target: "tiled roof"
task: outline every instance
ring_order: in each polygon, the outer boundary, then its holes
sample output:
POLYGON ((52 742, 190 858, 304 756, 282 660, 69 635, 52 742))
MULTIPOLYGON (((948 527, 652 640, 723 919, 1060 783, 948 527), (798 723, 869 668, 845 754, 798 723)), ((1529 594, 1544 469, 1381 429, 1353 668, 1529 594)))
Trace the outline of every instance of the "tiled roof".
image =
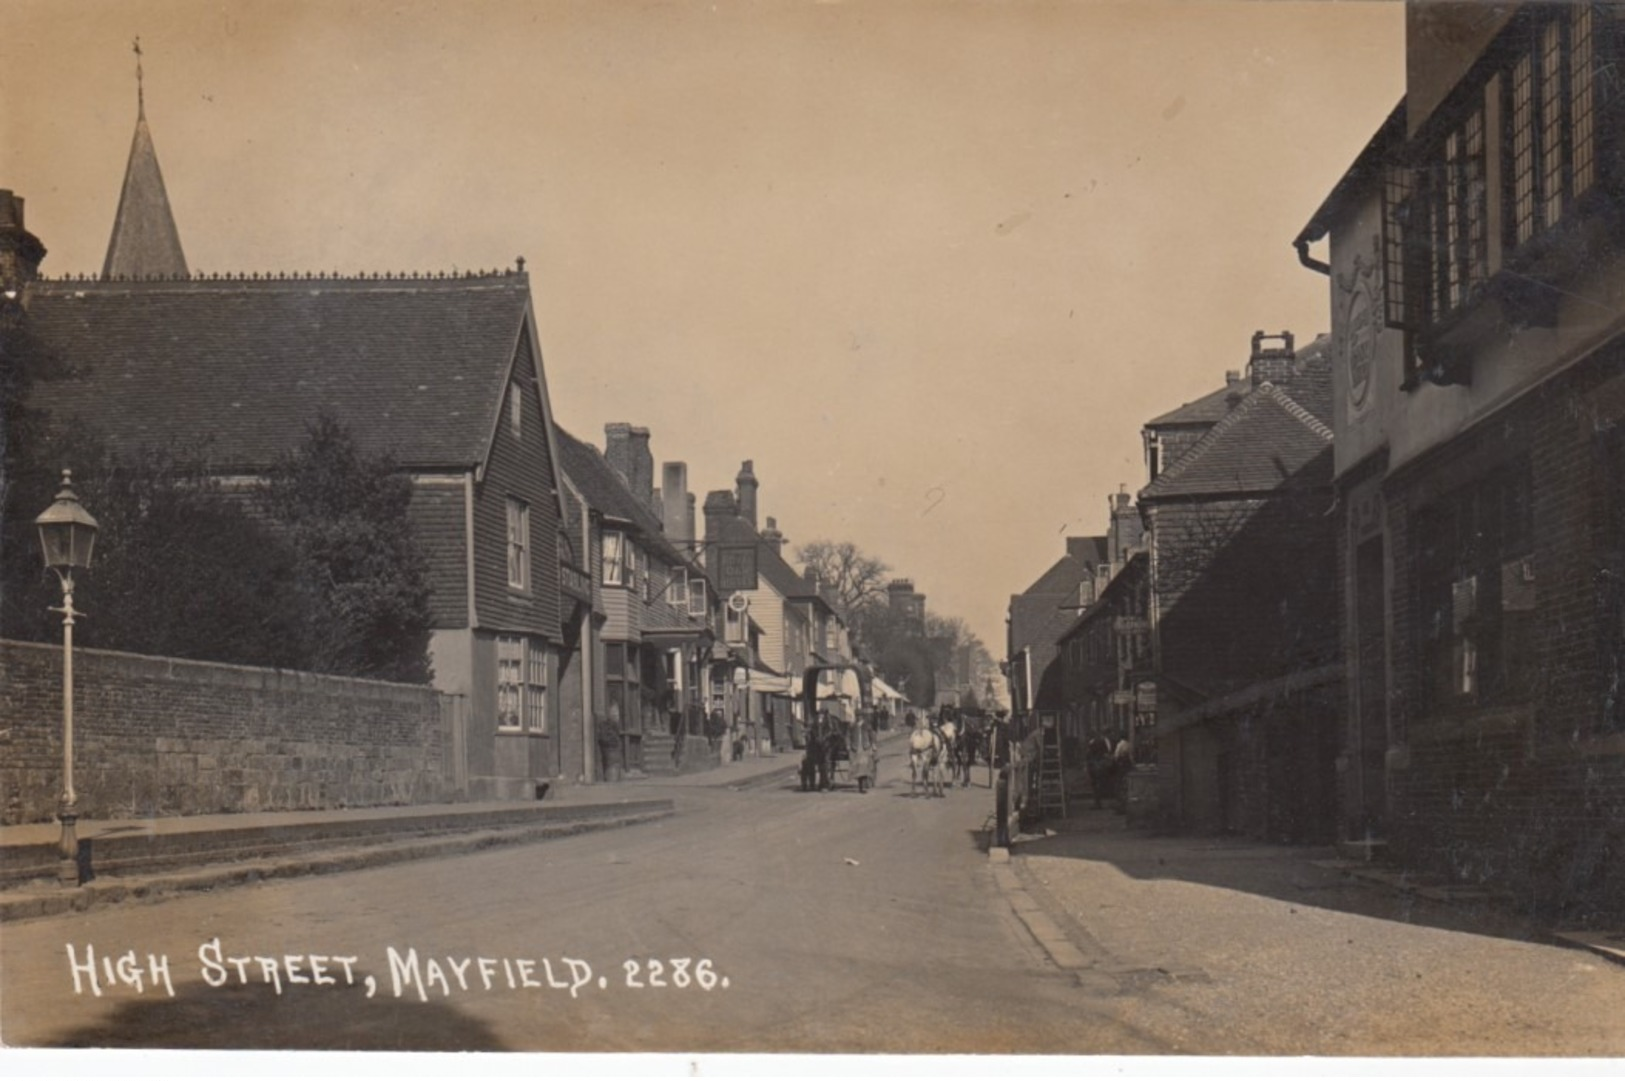
POLYGON ((600 451, 594 446, 578 439, 561 427, 555 426, 561 466, 565 474, 580 491, 590 507, 607 516, 629 522, 669 561, 681 564, 689 561, 665 537, 662 524, 651 508, 637 499, 600 451))
POLYGON ((1251 389, 1244 381, 1235 387, 1227 385, 1204 396, 1146 422, 1145 427, 1160 427, 1195 424, 1212 424, 1223 418, 1232 409, 1231 396, 1236 389, 1251 389))
POLYGON ((1102 538, 1067 538, 1068 552, 1047 570, 1023 593, 1011 597, 1009 609, 1011 648, 1018 650, 1025 646, 1033 646, 1041 656, 1078 616, 1077 603, 1080 584, 1094 575, 1094 565, 1072 553, 1077 549, 1087 556, 1088 546, 1075 543, 1102 538))
MULTIPOLYGON (((1295 353, 1291 376, 1279 383, 1303 406, 1325 423, 1331 423, 1330 335, 1322 334, 1295 353)), ((1197 399, 1146 422, 1146 428, 1209 425, 1224 419, 1239 398, 1255 389, 1245 375, 1238 383, 1225 385, 1197 399)))
POLYGON ((1332 431, 1278 387, 1265 382, 1244 398, 1196 444, 1139 493, 1142 501, 1182 496, 1210 496, 1268 492, 1288 487, 1317 487, 1329 483, 1332 431))
POLYGON ((1321 334, 1308 345, 1298 351, 1293 368, 1293 376, 1282 385, 1290 396, 1324 424, 1331 426, 1333 417, 1330 334, 1321 334))
POLYGON ((24 301, 33 330, 73 369, 73 377, 37 382, 33 401, 63 422, 79 417, 120 448, 201 439, 216 469, 253 471, 264 467, 303 440, 306 426, 324 409, 346 425, 366 453, 388 452, 404 467, 467 467, 483 462, 514 357, 526 325, 530 288, 523 272, 458 279, 312 279, 30 283, 24 301))

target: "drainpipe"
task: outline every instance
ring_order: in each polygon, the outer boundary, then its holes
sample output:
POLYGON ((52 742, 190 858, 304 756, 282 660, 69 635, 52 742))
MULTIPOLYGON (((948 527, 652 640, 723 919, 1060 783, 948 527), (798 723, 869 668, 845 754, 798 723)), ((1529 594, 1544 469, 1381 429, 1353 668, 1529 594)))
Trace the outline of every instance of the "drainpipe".
MULTIPOLYGON (((594 724, 594 673, 595 643, 593 639, 593 604, 590 598, 584 609, 578 639, 581 652, 583 751, 583 783, 593 783, 595 775, 596 734, 594 724)), ((593 596, 598 576, 593 572, 590 543, 590 510, 582 494, 566 480, 566 486, 581 506, 581 534, 583 569, 588 574, 589 598, 593 596)))
POLYGON ((1313 258, 1309 253, 1309 247, 1311 240, 1307 232, 1298 237, 1294 242, 1300 263, 1307 268, 1327 276, 1331 275, 1331 268, 1329 264, 1313 258))

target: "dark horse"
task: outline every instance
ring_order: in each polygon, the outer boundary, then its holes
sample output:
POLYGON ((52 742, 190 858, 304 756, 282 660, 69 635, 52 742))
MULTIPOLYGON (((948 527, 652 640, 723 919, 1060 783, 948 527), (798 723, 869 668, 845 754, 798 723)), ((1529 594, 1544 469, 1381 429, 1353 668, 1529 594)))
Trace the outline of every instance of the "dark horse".
POLYGON ((845 750, 844 740, 838 726, 826 715, 819 715, 807 725, 805 752, 800 768, 801 791, 826 790, 832 787, 833 763, 837 753, 845 750))

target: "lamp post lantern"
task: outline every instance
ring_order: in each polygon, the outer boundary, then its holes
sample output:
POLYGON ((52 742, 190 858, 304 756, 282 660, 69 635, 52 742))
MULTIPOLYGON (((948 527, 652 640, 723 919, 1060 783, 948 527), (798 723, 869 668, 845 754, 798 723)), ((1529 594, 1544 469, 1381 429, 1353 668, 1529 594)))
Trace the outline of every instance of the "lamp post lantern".
POLYGON ((79 884, 76 798, 73 781, 73 707, 72 640, 76 611, 73 606, 74 570, 88 569, 98 527, 95 519, 85 510, 72 489, 70 470, 63 470, 62 487, 51 506, 36 518, 45 565, 59 577, 63 596, 62 607, 50 609, 63 615, 64 637, 63 672, 63 788, 59 813, 62 829, 59 845, 59 878, 63 885, 75 886, 79 884))

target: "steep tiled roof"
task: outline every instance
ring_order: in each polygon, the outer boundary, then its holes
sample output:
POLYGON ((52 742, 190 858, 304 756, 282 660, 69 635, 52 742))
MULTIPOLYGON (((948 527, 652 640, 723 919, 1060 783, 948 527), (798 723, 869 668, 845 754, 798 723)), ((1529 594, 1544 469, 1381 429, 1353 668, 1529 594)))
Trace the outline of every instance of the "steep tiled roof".
MULTIPOLYGON (((1291 375, 1279 383, 1302 405, 1324 423, 1331 423, 1330 336, 1322 333, 1296 353, 1291 375)), ((1255 389, 1248 378, 1244 377, 1240 382, 1223 386, 1195 400, 1148 421, 1144 426, 1148 428, 1210 425, 1224 418, 1240 398, 1255 389)))
POLYGON ((1268 492, 1287 487, 1319 486, 1329 483, 1331 430, 1282 390, 1265 382, 1242 400, 1196 444, 1139 493, 1142 501, 1182 496, 1210 496, 1268 492))
POLYGON ((670 561, 681 563, 688 561, 665 537, 662 524, 650 508, 637 499, 597 447, 578 439, 561 427, 555 425, 561 466, 565 474, 580 491, 590 507, 607 516, 630 522, 670 561))
POLYGON ((121 448, 203 438, 216 469, 263 469, 302 440, 306 425, 324 409, 346 425, 367 453, 389 452, 402 467, 465 467, 483 463, 513 359, 522 343, 529 305, 528 278, 523 272, 458 279, 322 279, 105 282, 39 281, 30 284, 23 300, 33 329, 74 370, 72 377, 37 382, 33 402, 63 422, 79 417, 121 448))
POLYGON ((1204 396, 1146 422, 1145 427, 1162 427, 1179 425, 1212 424, 1223 418, 1232 408, 1231 397, 1235 389, 1251 389, 1243 382, 1236 388, 1227 385, 1204 396))
POLYGON ((1091 563, 1087 558, 1093 542, 1098 541, 1100 550, 1104 553, 1104 538, 1083 538, 1069 537, 1067 541, 1068 552, 1049 568, 1023 593, 1011 597, 1009 608, 1011 646, 1015 651, 1029 645, 1035 648, 1035 655, 1046 660, 1055 641, 1078 616, 1077 603, 1080 584, 1094 574, 1095 563, 1105 561, 1103 556, 1091 563))

